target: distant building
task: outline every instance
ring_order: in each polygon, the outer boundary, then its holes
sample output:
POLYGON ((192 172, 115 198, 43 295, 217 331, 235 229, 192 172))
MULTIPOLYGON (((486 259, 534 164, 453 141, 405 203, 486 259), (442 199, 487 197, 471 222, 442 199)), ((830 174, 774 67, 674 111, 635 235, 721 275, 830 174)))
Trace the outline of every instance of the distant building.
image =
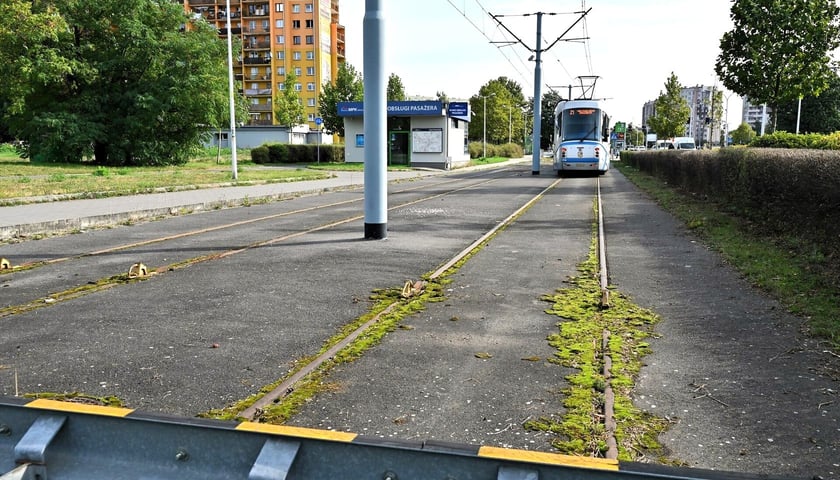
POLYGON ((272 100, 285 86, 286 75, 293 72, 299 82, 295 86, 304 104, 306 120, 310 128, 315 129, 318 115, 318 98, 324 83, 333 81, 339 65, 345 62, 345 29, 339 22, 339 0, 230 0, 230 12, 226 11, 226 0, 179 0, 189 14, 206 20, 218 30, 220 37, 227 38, 227 19, 230 17, 233 40, 241 44, 241 57, 234 59, 235 80, 242 82, 243 91, 250 105, 250 116, 247 126, 264 126, 276 124, 272 100))
MULTIPOLYGON (((712 145, 718 143, 721 137, 721 127, 720 122, 711 126, 711 99, 715 87, 698 85, 693 87, 685 87, 680 90, 681 97, 685 99, 690 109, 690 114, 682 136, 692 137, 697 145, 705 145, 711 140, 712 145)), ((645 103, 643 107, 642 118, 643 125, 648 126, 648 119, 655 115, 655 99, 645 103)), ((724 116, 718 111, 715 115, 719 119, 724 116)))
MULTIPOLYGON (((748 96, 743 96, 742 99, 743 103, 742 118, 742 123, 746 123, 750 125, 756 133, 761 133, 762 116, 764 109, 764 105, 760 104, 757 105, 750 103, 748 96)), ((771 106, 766 108, 767 119, 771 115, 772 111, 771 106)))

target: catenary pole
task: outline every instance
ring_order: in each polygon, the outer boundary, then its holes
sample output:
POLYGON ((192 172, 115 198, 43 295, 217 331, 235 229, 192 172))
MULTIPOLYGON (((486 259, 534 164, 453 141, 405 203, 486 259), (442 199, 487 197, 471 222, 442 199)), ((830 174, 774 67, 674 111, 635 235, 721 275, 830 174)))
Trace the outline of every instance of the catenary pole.
POLYGON ((363 19, 364 120, 364 143, 365 147, 364 174, 364 200, 365 216, 364 235, 365 239, 387 239, 387 108, 386 91, 384 21, 383 1, 379 0, 365 0, 365 13, 363 19))
POLYGON ((232 177, 235 181, 238 177, 237 155, 235 115, 234 84, 233 62, 232 55, 232 43, 231 14, 230 0, 226 0, 226 15, 228 68, 229 98, 230 120, 230 137, 232 172, 232 177))
POLYGON ((532 161, 532 175, 540 175, 541 147, 541 54, 543 50, 541 47, 542 43, 542 12, 537 12, 537 19, 536 40, 535 59, 534 86, 534 105, 533 109, 534 113, 532 145, 533 154, 532 161))

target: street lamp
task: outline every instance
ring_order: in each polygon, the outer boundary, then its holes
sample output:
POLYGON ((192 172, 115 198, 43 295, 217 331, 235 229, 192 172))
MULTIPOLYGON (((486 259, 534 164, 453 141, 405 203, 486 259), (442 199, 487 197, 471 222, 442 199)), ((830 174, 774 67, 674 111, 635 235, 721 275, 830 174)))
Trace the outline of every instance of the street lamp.
POLYGON ((486 110, 487 98, 495 95, 495 93, 492 93, 488 95, 479 95, 484 99, 483 108, 483 158, 486 159, 486 110))
POLYGON ((512 143, 512 105, 508 103, 509 113, 509 137, 508 144, 512 143))

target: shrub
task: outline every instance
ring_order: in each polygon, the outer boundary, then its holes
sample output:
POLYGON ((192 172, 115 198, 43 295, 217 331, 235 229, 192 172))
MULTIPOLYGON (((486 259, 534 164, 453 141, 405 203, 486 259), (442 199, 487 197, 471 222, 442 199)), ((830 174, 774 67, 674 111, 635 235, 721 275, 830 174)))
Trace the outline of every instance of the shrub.
POLYGON ((499 147, 499 156, 510 158, 520 158, 524 157, 524 152, 522 146, 515 143, 507 143, 499 147))
POLYGON ((254 163, 259 164, 265 164, 270 163, 269 146, 263 145, 251 149, 251 158, 254 163))
POLYGON ((268 148, 269 159, 270 163, 287 163, 289 155, 288 148, 286 144, 271 144, 267 146, 268 148))

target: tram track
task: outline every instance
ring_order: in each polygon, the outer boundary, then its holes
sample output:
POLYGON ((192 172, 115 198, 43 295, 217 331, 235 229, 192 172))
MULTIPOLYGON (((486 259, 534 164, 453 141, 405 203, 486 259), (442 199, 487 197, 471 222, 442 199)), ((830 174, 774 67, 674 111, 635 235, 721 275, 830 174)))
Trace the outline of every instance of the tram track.
MULTIPOLYGON (((53 305, 112 288, 119 285, 147 280, 152 277, 179 270, 205 262, 223 259, 249 250, 281 243, 313 233, 325 230, 363 219, 365 215, 352 215, 311 227, 264 240, 255 241, 243 246, 180 260, 167 264, 155 266, 142 265, 146 268, 147 275, 134 276, 129 273, 130 269, 63 289, 44 292, 27 301, 11 304, 0 308, 0 319, 53 305)), ((5 276, 30 271, 38 268, 92 258, 118 252, 126 252, 135 248, 178 240, 242 226, 334 208, 360 202, 363 199, 350 199, 342 201, 263 216, 251 219, 149 239, 119 245, 71 256, 66 256, 41 262, 34 262, 25 267, 4 270, 5 276)), ((435 199, 489 183, 504 177, 496 170, 489 179, 482 175, 476 175, 479 179, 464 186, 425 196, 390 206, 387 210, 392 211, 435 199)), ((431 187, 440 187, 459 182, 476 180, 474 177, 435 182, 431 187)), ((430 186, 424 185, 392 192, 394 196, 430 186)))

